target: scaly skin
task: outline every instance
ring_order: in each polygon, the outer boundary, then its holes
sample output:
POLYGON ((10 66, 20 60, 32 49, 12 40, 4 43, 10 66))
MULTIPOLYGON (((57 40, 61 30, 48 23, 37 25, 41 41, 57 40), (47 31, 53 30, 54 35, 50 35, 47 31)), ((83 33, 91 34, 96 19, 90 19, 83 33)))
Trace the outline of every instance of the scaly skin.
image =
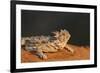
POLYGON ((36 51, 36 53, 39 57, 43 59, 47 59, 47 56, 43 53, 46 52, 56 52, 63 49, 65 49, 69 50, 72 54, 74 51, 71 47, 67 45, 67 43, 71 36, 68 31, 64 29, 65 30, 61 30, 59 31, 53 32, 54 36, 35 36, 22 38, 21 42, 22 44, 20 45, 25 45, 25 49, 31 51, 36 51))

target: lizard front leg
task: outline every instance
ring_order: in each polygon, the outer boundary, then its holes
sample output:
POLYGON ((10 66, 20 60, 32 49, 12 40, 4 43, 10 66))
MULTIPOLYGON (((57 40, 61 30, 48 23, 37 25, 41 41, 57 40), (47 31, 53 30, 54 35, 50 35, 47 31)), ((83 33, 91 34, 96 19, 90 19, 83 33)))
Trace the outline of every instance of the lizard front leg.
POLYGON ((68 45, 67 44, 64 48, 71 52, 73 55, 74 51, 69 45, 68 45))

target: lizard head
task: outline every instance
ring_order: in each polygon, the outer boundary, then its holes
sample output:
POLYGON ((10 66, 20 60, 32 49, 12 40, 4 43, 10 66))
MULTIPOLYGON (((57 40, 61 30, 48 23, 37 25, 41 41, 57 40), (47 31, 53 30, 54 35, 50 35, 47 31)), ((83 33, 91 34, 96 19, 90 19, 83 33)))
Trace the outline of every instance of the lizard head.
POLYGON ((67 43, 68 41, 71 36, 69 32, 65 29, 64 30, 60 29, 62 30, 53 32, 55 38, 60 41, 62 42, 66 41, 67 43))

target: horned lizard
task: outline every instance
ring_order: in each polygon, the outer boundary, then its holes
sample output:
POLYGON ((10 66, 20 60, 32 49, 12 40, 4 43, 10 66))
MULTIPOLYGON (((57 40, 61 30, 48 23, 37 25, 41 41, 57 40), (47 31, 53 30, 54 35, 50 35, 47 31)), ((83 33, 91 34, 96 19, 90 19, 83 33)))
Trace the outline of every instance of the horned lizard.
POLYGON ((39 57, 43 59, 47 59, 47 55, 44 54, 44 52, 56 52, 62 49, 66 49, 70 51, 72 54, 74 51, 71 47, 67 45, 68 41, 69 40, 71 36, 69 32, 68 31, 64 29, 65 30, 63 30, 52 32, 54 35, 55 36, 46 36, 40 35, 42 36, 37 36, 25 37, 21 39, 21 45, 25 45, 25 49, 29 51, 36 51, 36 53, 39 57))

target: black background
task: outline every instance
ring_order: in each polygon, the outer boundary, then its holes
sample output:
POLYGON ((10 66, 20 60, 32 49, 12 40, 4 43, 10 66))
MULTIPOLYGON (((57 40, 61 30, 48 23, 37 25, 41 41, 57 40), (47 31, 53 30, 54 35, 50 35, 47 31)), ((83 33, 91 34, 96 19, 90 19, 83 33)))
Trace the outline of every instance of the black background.
POLYGON ((21 29, 22 37, 30 36, 35 35, 51 35, 51 32, 54 31, 62 29, 66 29, 70 32, 71 36, 71 38, 69 42, 69 43, 73 44, 82 45, 89 45, 90 43, 90 14, 88 13, 83 13, 67 12, 60 12, 44 11, 37 11, 25 10, 21 10, 21 29))

